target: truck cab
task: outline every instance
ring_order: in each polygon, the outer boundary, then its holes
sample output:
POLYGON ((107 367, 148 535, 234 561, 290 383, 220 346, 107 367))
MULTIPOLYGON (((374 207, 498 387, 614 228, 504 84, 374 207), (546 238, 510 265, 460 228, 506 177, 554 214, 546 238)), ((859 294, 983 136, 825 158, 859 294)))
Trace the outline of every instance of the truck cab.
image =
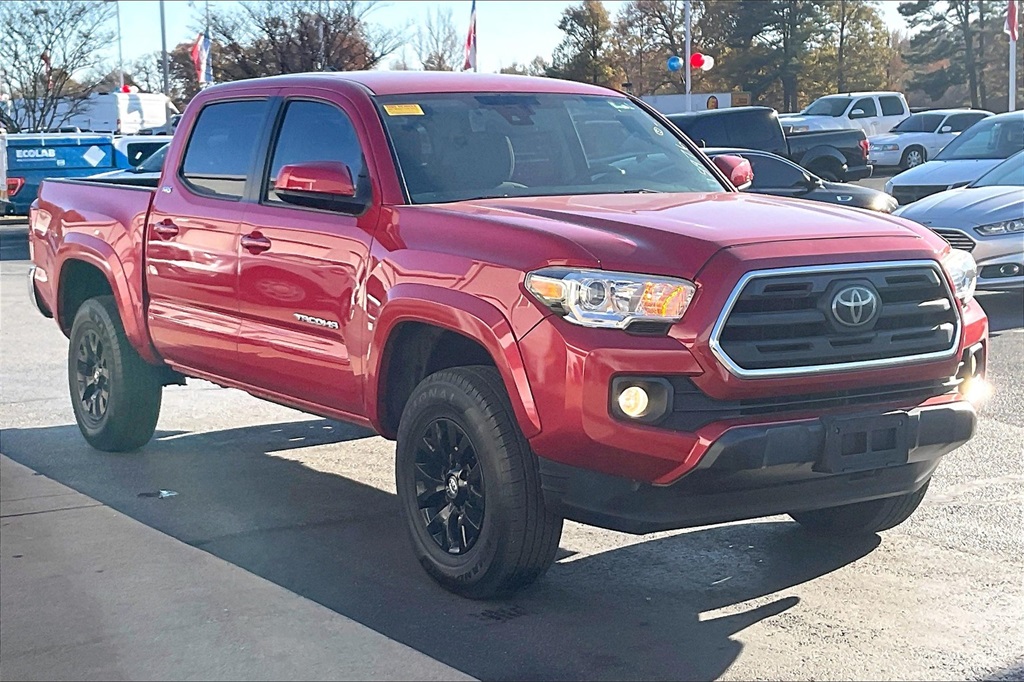
POLYGON ((798 114, 784 114, 780 116, 784 128, 789 132, 803 132, 841 128, 860 128, 868 137, 888 132, 911 113, 904 95, 900 92, 876 91, 874 92, 854 92, 820 97, 798 114))

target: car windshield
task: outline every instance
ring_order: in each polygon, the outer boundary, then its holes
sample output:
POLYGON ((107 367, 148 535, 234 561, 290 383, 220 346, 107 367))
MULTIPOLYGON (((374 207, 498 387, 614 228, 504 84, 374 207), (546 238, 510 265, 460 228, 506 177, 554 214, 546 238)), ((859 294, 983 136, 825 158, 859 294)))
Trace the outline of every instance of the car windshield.
POLYGON ((819 98, 800 113, 807 115, 815 115, 837 117, 842 116, 846 110, 851 100, 851 97, 842 97, 831 96, 819 98))
POLYGON ((725 188, 711 171, 673 132, 623 97, 558 94, 522 94, 449 93, 443 94, 387 96, 377 99, 412 203, 433 203, 497 197, 629 193, 648 191, 665 192, 720 192, 725 188))
POLYGON ((1005 159, 1024 148, 1024 115, 1019 116, 991 118, 984 119, 971 126, 947 145, 934 159, 943 161, 956 160, 991 159, 1005 159))
POLYGON ((935 132, 945 117, 941 114, 935 114, 919 113, 911 116, 901 122, 890 130, 894 133, 923 132, 930 133, 935 132))
POLYGON ((974 187, 992 187, 997 186, 1024 187, 1024 152, 1018 152, 992 169, 969 186, 974 187))
POLYGON ((147 158, 137 165, 134 169, 135 172, 140 173, 153 172, 158 173, 162 171, 163 164, 167 154, 170 144, 171 143, 167 143, 147 158))

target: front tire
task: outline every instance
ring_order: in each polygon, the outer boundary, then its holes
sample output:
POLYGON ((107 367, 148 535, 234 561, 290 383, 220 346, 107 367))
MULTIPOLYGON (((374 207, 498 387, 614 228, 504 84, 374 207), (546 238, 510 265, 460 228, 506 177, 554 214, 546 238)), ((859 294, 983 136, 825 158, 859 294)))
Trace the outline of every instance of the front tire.
POLYGON ((446 589, 469 598, 482 599, 508 594, 529 585, 542 575, 553 562, 562 530, 562 519, 548 511, 543 500, 536 458, 518 427, 500 375, 492 366, 474 366, 443 370, 424 379, 411 395, 402 414, 397 438, 396 479, 398 494, 416 556, 426 571, 446 589))
POLYGON ((143 360, 128 341, 113 296, 101 296, 85 301, 77 312, 71 330, 68 360, 69 387, 76 420, 82 434, 92 447, 102 451, 119 452, 134 450, 147 443, 154 433, 161 405, 162 386, 157 369, 143 360))
POLYGON ((816 533, 843 536, 858 536, 869 535, 893 528, 907 520, 916 510, 924 498, 930 482, 930 478, 918 491, 903 495, 847 505, 803 512, 793 512, 789 515, 804 527, 816 533))
POLYGON ((901 160, 901 167, 906 170, 923 164, 927 159, 926 153, 922 148, 914 146, 905 151, 901 160))

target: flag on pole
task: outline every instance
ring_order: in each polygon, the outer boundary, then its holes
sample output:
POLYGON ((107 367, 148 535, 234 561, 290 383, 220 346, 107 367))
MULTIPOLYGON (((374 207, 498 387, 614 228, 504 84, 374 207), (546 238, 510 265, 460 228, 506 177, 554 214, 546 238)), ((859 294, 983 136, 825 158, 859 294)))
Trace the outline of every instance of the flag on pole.
POLYGON ((207 84, 212 83, 212 64, 210 58, 210 52, 211 42, 208 36, 204 33, 200 33, 190 51, 190 56, 196 70, 197 79, 200 84, 207 84))
POLYGON ((472 0, 471 17, 469 29, 465 46, 465 58, 463 68, 464 71, 469 70, 477 71, 477 45, 476 22, 476 0, 472 0))
POLYGON ((1016 42, 1018 39, 1018 23, 1017 4, 1016 0, 1009 0, 1008 4, 1007 15, 1004 30, 1009 36, 1011 41, 1016 42))

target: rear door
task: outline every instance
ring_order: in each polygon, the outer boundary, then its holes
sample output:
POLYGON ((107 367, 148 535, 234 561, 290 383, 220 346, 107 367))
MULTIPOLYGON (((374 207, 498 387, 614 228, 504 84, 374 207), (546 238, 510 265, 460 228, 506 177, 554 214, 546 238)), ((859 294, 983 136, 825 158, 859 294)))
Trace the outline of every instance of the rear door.
POLYGON ((236 347, 239 330, 237 295, 239 223, 243 212, 243 202, 262 136, 269 122, 270 101, 264 97, 226 101, 220 100, 209 103, 198 113, 177 168, 166 168, 154 201, 147 228, 146 276, 149 297, 148 318, 154 345, 166 359, 192 369, 224 376, 241 374, 236 347))
POLYGON ((880 95, 878 99, 881 119, 878 121, 876 134, 889 132, 892 128, 904 119, 909 116, 909 111, 906 107, 904 99, 896 95, 880 95))
POLYGON ((380 214, 373 201, 371 153, 366 144, 367 134, 347 99, 337 93, 315 90, 310 95, 281 91, 285 98, 270 146, 256 203, 251 204, 242 226, 239 285, 242 324, 238 350, 243 362, 260 376, 260 386, 282 395, 352 413, 363 412, 359 345, 367 328, 363 287, 372 235, 380 214), (342 162, 349 167, 358 189, 357 198, 365 207, 356 214, 297 206, 283 202, 272 189, 282 166, 320 161, 342 162))

